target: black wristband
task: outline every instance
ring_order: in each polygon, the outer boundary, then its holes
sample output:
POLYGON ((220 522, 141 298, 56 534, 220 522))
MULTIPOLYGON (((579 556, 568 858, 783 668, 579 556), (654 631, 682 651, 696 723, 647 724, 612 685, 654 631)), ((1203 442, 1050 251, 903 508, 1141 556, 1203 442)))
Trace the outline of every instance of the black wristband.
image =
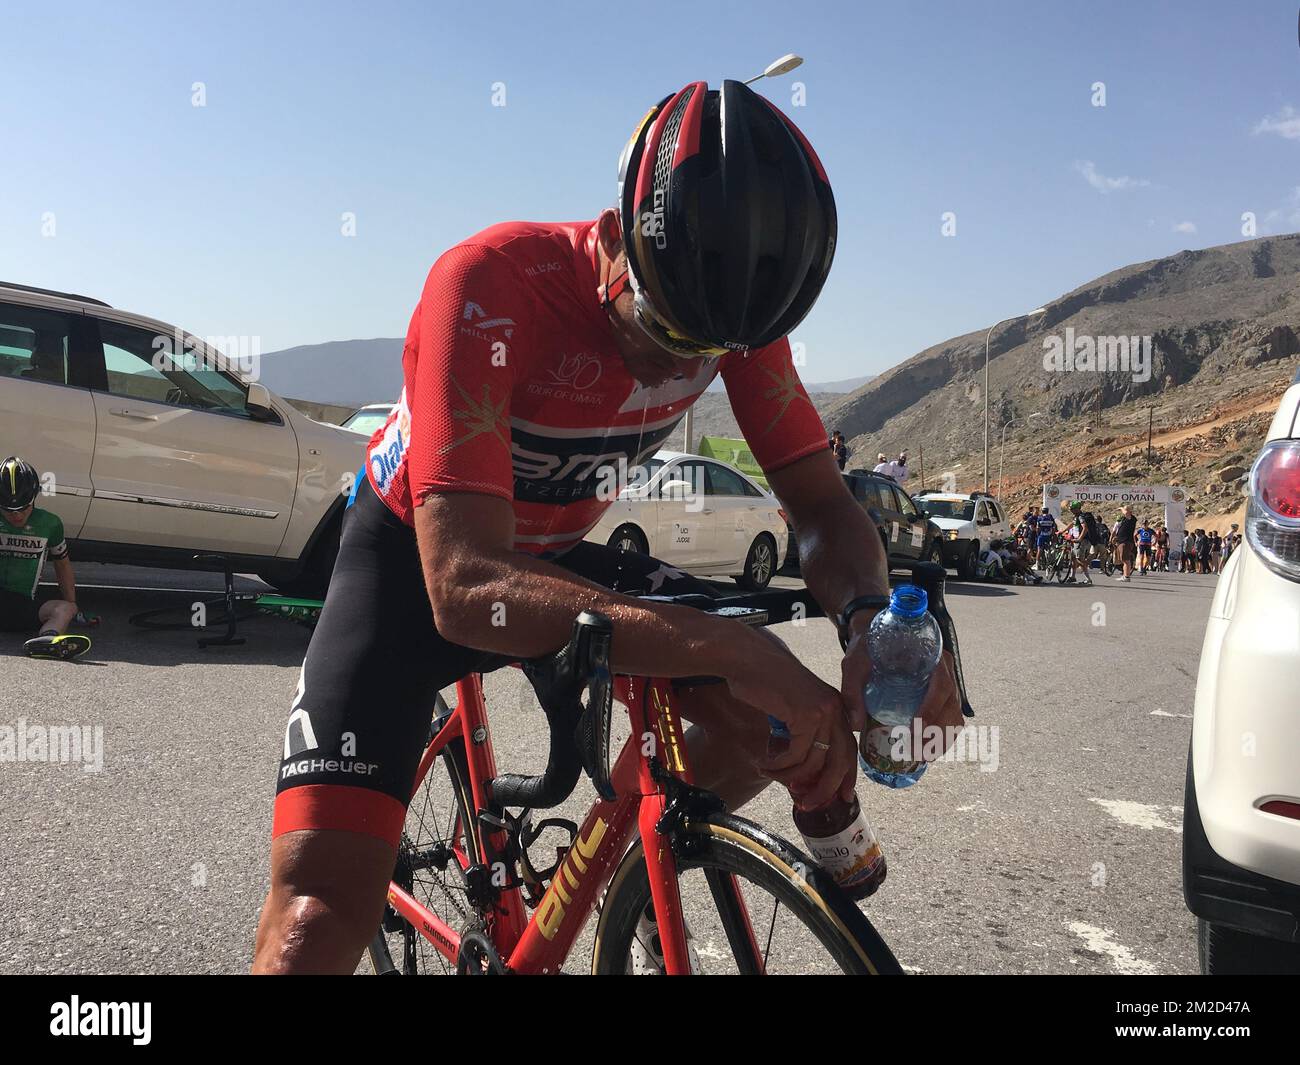
POLYGON ((848 640, 849 625, 854 614, 861 609, 872 608, 882 609, 889 606, 890 600, 890 595, 864 595, 852 599, 842 610, 836 619, 842 648, 847 648, 848 640))

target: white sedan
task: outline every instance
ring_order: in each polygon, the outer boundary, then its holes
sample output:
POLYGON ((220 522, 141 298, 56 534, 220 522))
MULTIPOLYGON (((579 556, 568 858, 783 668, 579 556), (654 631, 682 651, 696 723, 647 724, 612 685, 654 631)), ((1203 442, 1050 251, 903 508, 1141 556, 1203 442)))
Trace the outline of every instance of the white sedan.
POLYGON ((1251 472, 1244 541, 1222 569, 1210 610, 1198 674, 1185 795, 1183 846, 1183 887, 1188 907, 1198 918, 1201 968, 1204 973, 1300 974, 1300 733, 1296 680, 1300 673, 1300 373, 1282 401, 1251 472))
POLYGON ((733 467, 709 458, 662 450, 638 469, 586 539, 631 551, 648 554, 688 573, 732 577, 745 589, 757 590, 766 586, 784 561, 788 539, 786 519, 775 498, 733 467))

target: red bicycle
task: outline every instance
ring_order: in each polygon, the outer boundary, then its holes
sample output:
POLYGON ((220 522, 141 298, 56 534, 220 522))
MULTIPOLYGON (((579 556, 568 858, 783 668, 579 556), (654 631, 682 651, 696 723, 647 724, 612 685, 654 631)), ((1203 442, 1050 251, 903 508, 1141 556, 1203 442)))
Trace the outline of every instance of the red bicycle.
MULTIPOLYGON (((583 612, 567 645, 553 657, 522 663, 551 727, 548 765, 540 777, 497 773, 480 675, 460 680, 454 709, 438 697, 427 747, 421 759, 382 926, 368 950, 375 973, 543 974, 560 972, 593 912, 598 913, 590 971, 603 974, 635 972, 771 974, 785 972, 902 973, 900 965, 867 918, 816 863, 787 841, 754 823, 726 813, 719 798, 693 784, 672 682, 664 678, 611 676, 607 665, 612 626, 605 616, 583 612), (584 769, 599 796, 580 825, 556 817, 533 822, 533 811, 555 808, 571 796, 584 769), (544 832, 559 830, 570 836, 553 865, 537 869, 528 853, 544 832), (628 712, 633 730, 611 768, 609 754, 614 691, 628 712)), ((815 612, 804 593, 780 591, 717 599, 696 595, 671 598, 757 626, 815 612)))

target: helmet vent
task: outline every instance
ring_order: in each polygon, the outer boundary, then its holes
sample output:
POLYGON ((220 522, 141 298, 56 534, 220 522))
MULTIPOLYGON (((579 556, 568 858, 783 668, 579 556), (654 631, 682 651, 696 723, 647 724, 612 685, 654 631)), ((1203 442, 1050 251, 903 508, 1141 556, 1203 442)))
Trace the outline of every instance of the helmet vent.
POLYGON ((686 108, 695 91, 692 86, 682 96, 670 115, 664 129, 658 148, 653 179, 653 191, 666 189, 672 168, 672 162, 677 142, 677 135, 684 118, 686 108))

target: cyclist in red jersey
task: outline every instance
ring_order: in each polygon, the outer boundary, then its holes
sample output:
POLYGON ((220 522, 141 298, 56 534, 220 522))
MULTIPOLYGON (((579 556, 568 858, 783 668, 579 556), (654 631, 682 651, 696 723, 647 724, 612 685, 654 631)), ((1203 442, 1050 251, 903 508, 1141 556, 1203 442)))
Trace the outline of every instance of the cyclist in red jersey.
MULTIPOLYGON (((835 206, 824 170, 803 135, 777 108, 739 82, 727 81, 719 92, 698 81, 660 102, 640 122, 620 159, 619 206, 586 223, 496 225, 449 249, 431 269, 403 347, 403 396, 368 446, 366 475, 348 517, 325 606, 304 662, 285 737, 272 830, 272 882, 258 929, 255 972, 350 972, 378 925, 435 692, 467 674, 556 650, 580 610, 600 610, 614 620, 614 671, 671 678, 699 676, 702 662, 725 683, 687 686, 680 693, 696 780, 736 808, 776 779, 811 809, 854 789, 857 731, 865 725, 866 629, 876 610, 856 601, 888 592, 886 557, 873 526, 843 484, 819 417, 799 381, 786 337, 815 303, 834 256, 835 206), (839 625, 846 644, 840 691, 820 680, 768 633, 694 610, 633 597, 708 588, 655 560, 582 541, 626 475, 664 442, 691 403, 720 375, 743 433, 797 531, 803 575, 809 590, 839 625), (768 757, 769 713, 788 723, 789 751, 768 757)), ((946 653, 919 713, 923 724, 963 724, 951 659, 946 653)))

